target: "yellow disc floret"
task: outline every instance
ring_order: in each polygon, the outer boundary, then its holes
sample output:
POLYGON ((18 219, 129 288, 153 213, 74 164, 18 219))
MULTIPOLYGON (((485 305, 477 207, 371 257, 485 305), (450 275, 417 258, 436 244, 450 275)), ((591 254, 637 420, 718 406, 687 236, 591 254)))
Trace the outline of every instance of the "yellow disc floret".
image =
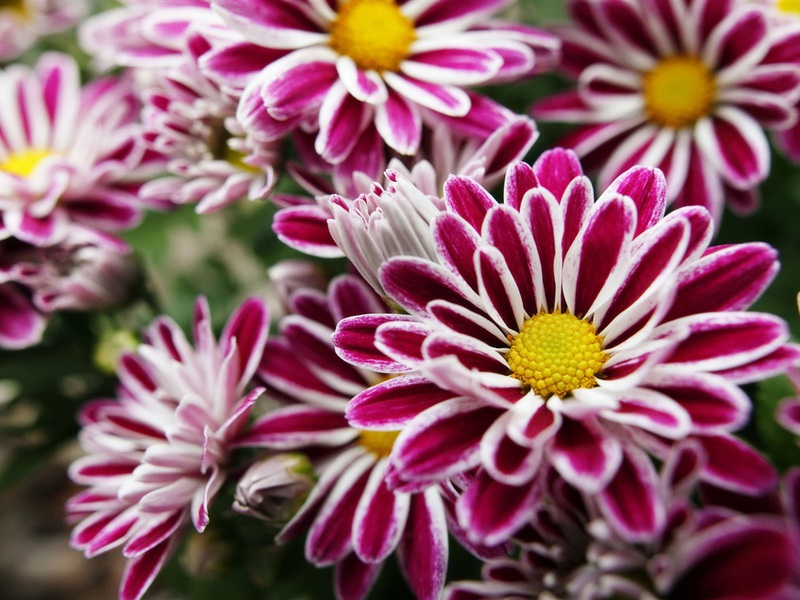
POLYGON ((527 319, 518 335, 513 338, 507 358, 512 376, 530 387, 533 392, 545 399, 553 395, 563 397, 573 390, 580 388, 591 388, 597 386, 596 375, 609 357, 602 350, 602 338, 596 334, 593 325, 570 314, 557 311, 553 313, 541 313, 527 319))
POLYGON ((52 154, 49 150, 31 148, 9 155, 0 164, 0 171, 21 177, 26 177, 30 175, 41 160, 52 154))
POLYGON ((775 5, 778 10, 782 12, 800 16, 800 0, 777 0, 775 5))
POLYGON ((396 71, 408 54, 410 46, 416 36, 413 22, 401 12, 394 0, 348 0, 339 7, 338 15, 331 25, 331 47, 339 53, 351 57, 361 70, 396 71))
POLYGON ((711 113, 715 99, 716 85, 713 75, 701 60, 692 56, 678 55, 664 59, 643 76, 643 90, 646 113, 649 119, 660 125, 677 129, 694 124, 697 120, 711 113))
POLYGON ((390 454, 395 441, 400 433, 400 431, 377 431, 361 430, 359 436, 359 444, 378 457, 386 457, 390 454))
POLYGON ((24 0, 0 0, 0 11, 6 10, 14 12, 21 16, 28 16, 28 9, 26 5, 24 0))

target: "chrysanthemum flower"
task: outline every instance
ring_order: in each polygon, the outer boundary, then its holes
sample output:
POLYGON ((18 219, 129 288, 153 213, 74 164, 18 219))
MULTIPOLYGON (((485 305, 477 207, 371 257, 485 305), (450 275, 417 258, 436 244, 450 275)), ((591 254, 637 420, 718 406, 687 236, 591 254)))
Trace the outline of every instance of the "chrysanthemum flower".
POLYGON ((770 149, 764 129, 778 130, 792 126, 798 118, 796 103, 800 94, 800 65, 793 56, 785 56, 778 48, 797 46, 800 33, 795 29, 788 44, 784 31, 770 26, 762 7, 729 1, 687 0, 651 4, 610 0, 571 0, 568 6, 576 25, 562 32, 564 71, 578 79, 578 89, 543 100, 533 108, 536 118, 574 122, 584 125, 562 143, 573 148, 589 164, 600 169, 601 188, 634 164, 658 166, 665 172, 670 188, 668 199, 679 205, 705 205, 718 223, 725 200, 735 209, 746 212, 757 207, 756 187, 769 173, 770 149))
POLYGON ((710 457, 702 477, 719 485, 753 493, 774 483, 775 473, 765 460, 729 434, 746 424, 752 405, 738 385, 778 373, 800 356, 799 348, 787 344, 788 328, 782 320, 769 314, 743 312, 761 293, 777 271, 776 251, 761 242, 708 248, 713 226, 705 208, 685 207, 665 216, 666 192, 663 174, 654 168, 635 167, 619 178, 594 203, 592 187, 571 151, 547 151, 532 168, 519 162, 506 175, 505 204, 498 204, 487 191, 470 179, 453 176, 445 187, 444 210, 431 220, 432 257, 400 256, 389 259, 378 274, 389 299, 409 314, 352 316, 340 322, 333 339, 339 355, 356 365, 388 373, 418 372, 397 377, 363 391, 347 406, 348 421, 356 428, 402 430, 392 452, 394 485, 416 489, 480 466, 476 481, 459 501, 461 525, 470 527, 477 539, 500 541, 514 530, 536 497, 529 484, 544 464, 551 464, 568 482, 586 492, 624 499, 647 493, 652 483, 645 468, 626 460, 629 446, 664 455, 674 440, 695 437, 710 457), (487 502, 494 493, 505 502, 487 502), (429 392, 433 383, 442 393, 429 392))
POLYGON ((97 66, 103 69, 116 66, 148 69, 174 66, 182 62, 185 49, 185 34, 191 28, 220 27, 222 23, 218 16, 210 9, 209 0, 121 0, 122 6, 101 12, 88 18, 79 28, 79 40, 84 49, 93 57, 97 66))
POLYGON ((633 543, 606 521, 596 499, 564 484, 563 480, 548 480, 529 526, 520 537, 521 552, 517 558, 499 558, 485 562, 482 581, 455 582, 447 587, 446 600, 468 600, 570 598, 592 599, 629 598, 652 600, 675 598, 685 599, 756 600, 792 597, 787 586, 798 565, 791 538, 778 515, 748 515, 709 507, 698 509, 687 501, 703 455, 690 446, 671 454, 659 477, 659 506, 669 514, 662 532, 643 543, 633 543))
POLYGON ((158 73, 158 86, 144 95, 143 118, 145 125, 144 139, 151 148, 168 158, 167 169, 171 175, 153 180, 144 185, 141 191, 142 198, 169 199, 177 204, 196 203, 197 213, 208 213, 222 208, 239 199, 265 199, 276 181, 275 167, 279 159, 278 146, 274 143, 265 143, 246 136, 235 119, 236 101, 226 95, 200 72, 196 62, 211 48, 211 42, 201 32, 186 32, 183 62, 158 73))
POLYGON ((117 400, 99 400, 86 406, 79 415, 83 428, 79 438, 88 455, 75 461, 70 468, 71 479, 90 488, 71 499, 67 508, 70 519, 80 520, 73 532, 71 543, 90 557, 122 545, 127 562, 120 589, 121 600, 136 600, 142 596, 176 546, 181 532, 190 522, 201 533, 208 523, 208 508, 225 480, 229 451, 241 437, 256 398, 261 394, 262 388, 251 389, 251 381, 261 359, 270 321, 263 301, 253 298, 244 302, 228 320, 218 343, 212 333, 207 303, 201 298, 196 305, 193 330, 194 348, 171 319, 160 317, 146 331, 146 340, 134 354, 122 355, 118 369, 120 384, 117 400))
POLYGON ((90 3, 86 0, 5 0, 0 6, 0 62, 11 61, 36 42, 39 38, 72 27, 88 10, 90 3))
POLYGON ((271 391, 294 404, 275 410, 256 421, 242 443, 283 451, 302 452, 312 454, 319 479, 303 506, 277 537, 282 542, 308 529, 305 557, 316 566, 335 565, 335 588, 338 599, 353 600, 365 597, 386 558, 396 550, 404 573, 417 598, 432 600, 440 597, 446 571, 448 550, 446 514, 442 498, 436 487, 417 494, 391 492, 386 485, 387 458, 398 433, 394 431, 368 431, 351 428, 343 416, 348 401, 357 393, 383 380, 381 374, 353 367, 336 356, 330 338, 336 323, 347 316, 385 311, 385 306, 363 281, 350 274, 333 279, 326 293, 309 289, 296 290, 290 297, 291 312, 280 321, 280 337, 270 340, 258 373, 271 391))
POLYGON ((312 1, 215 0, 211 3, 231 29, 242 34, 248 41, 221 48, 204 66, 222 82, 239 83, 242 70, 253 72, 261 59, 260 73, 248 83, 240 102, 238 117, 247 130, 273 140, 300 126, 319 131, 315 145, 316 152, 330 163, 341 163, 353 150, 362 131, 372 122, 387 145, 401 154, 414 154, 421 141, 421 110, 427 109, 441 115, 459 117, 467 113, 472 102, 463 87, 521 78, 552 65, 558 44, 553 35, 527 26, 499 22, 491 18, 508 0, 481 0, 465 2, 446 0, 341 0, 334 2, 312 1))
MULTIPOLYGON (((315 195, 314 199, 292 195, 278 195, 272 200, 284 207, 274 217, 273 228, 283 242, 308 254, 327 257, 343 256, 329 230, 329 220, 335 217, 330 198, 334 194, 341 197, 333 201, 339 206, 353 206, 358 203, 351 200, 363 194, 369 196, 380 192, 371 184, 383 180, 382 175, 387 169, 407 177, 425 194, 435 198, 441 195, 445 178, 453 173, 471 177, 489 187, 500 181, 510 163, 522 159, 538 135, 534 122, 524 117, 518 116, 498 106, 493 119, 485 119, 486 130, 465 136, 448 123, 439 122, 423 129, 423 145, 413 159, 405 161, 394 152, 386 153, 384 145, 374 127, 369 126, 362 136, 362 142, 347 161, 335 166, 325 164, 311 156, 304 156, 305 164, 289 165, 288 169, 305 189, 315 195), (353 161, 355 154, 366 150, 373 154, 353 161), (332 174, 332 182, 324 177, 325 172, 332 174), (351 161, 358 163, 354 169, 351 161)), ((366 221, 354 221, 369 229, 376 216, 366 221)), ((491 111, 483 107, 480 114, 485 118, 491 111)), ((382 184, 390 190, 392 183, 385 179, 382 184)), ((342 226, 332 223, 330 227, 335 229, 342 226)))
POLYGON ((136 195, 142 178, 147 177, 154 167, 144 150, 136 142, 138 134, 138 102, 128 82, 99 78, 81 89, 77 65, 71 57, 58 54, 47 54, 40 59, 33 70, 20 65, 13 65, 0 72, 0 102, 4 108, 0 115, 0 238, 13 237, 36 246, 54 245, 64 239, 72 228, 109 232, 129 228, 138 222, 141 207, 136 195))

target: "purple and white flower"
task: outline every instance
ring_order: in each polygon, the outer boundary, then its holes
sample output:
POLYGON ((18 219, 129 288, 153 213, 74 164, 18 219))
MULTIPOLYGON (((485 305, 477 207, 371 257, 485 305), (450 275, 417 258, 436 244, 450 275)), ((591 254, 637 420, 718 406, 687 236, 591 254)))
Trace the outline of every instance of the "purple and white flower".
MULTIPOLYGON (((534 122, 475 96, 476 126, 463 133, 450 123, 439 121, 423 129, 423 142, 419 152, 410 160, 388 151, 373 126, 369 126, 362 135, 362 140, 348 160, 338 165, 329 165, 310 152, 303 153, 304 164, 289 165, 288 169, 305 189, 315 195, 314 199, 292 195, 278 195, 272 199, 283 207, 275 216, 272 227, 283 242, 308 254, 326 257, 342 256, 342 250, 338 248, 331 232, 348 226, 339 219, 345 218, 344 212, 333 208, 335 204, 350 213, 361 202, 350 200, 364 194, 368 203, 375 203, 370 197, 375 194, 383 195, 381 188, 373 187, 387 169, 407 178, 426 195, 435 198, 441 195, 446 177, 453 173, 471 177, 489 188, 500 181, 510 163, 522 159, 538 136, 534 122), (337 214, 337 222, 328 223, 337 214), (331 172, 331 182, 324 176, 331 172)), ((352 217, 353 226, 371 228, 370 223, 377 215, 364 221, 357 217, 352 217)), ((311 143, 300 143, 297 148, 311 150, 311 143)), ((390 189, 393 183, 387 178, 382 185, 390 189)))
MULTIPOLYGON (((617 598, 637 598, 644 600, 675 598, 699 600, 713 597, 722 600, 757 600, 789 598, 791 576, 796 572, 797 562, 792 539, 779 515, 748 515, 712 507, 697 509, 688 500, 697 472, 702 466, 702 453, 691 445, 672 451, 659 477, 658 507, 668 514, 663 529, 644 543, 634 543, 615 529, 594 497, 579 492, 557 479, 547 478, 540 501, 530 523, 517 540, 522 550, 517 558, 504 557, 487 561, 482 569, 483 581, 456 582, 448 586, 445 600, 471 600, 555 598, 578 598, 590 600, 617 598)), ((630 497, 627 509, 640 510, 640 502, 630 497)))
POLYGON ((800 27, 772 27, 762 6, 728 0, 682 0, 649 4, 611 0, 571 0, 567 6, 576 25, 559 31, 563 46, 563 70, 578 80, 578 89, 547 98, 534 107, 533 114, 540 119, 567 121, 583 125, 561 143, 574 149, 587 165, 599 169, 600 187, 607 187, 614 178, 635 164, 655 166, 663 170, 669 183, 668 199, 678 206, 705 205, 718 224, 725 200, 735 211, 750 212, 758 206, 757 188, 769 172, 770 150, 765 130, 778 131, 792 127, 798 120, 797 102, 800 97, 800 64, 797 60, 800 27))
POLYGON ((142 181, 158 167, 158 160, 139 145, 138 102, 128 81, 107 78, 97 79, 81 89, 77 64, 69 56, 52 53, 41 57, 33 69, 20 65, 13 65, 0 72, 0 101, 4 109, 0 113, 0 239, 12 237, 35 246, 51 246, 64 240, 71 230, 90 230, 100 232, 112 232, 130 228, 139 222, 141 207, 137 194, 142 181))
POLYGON ((209 506, 225 481, 230 450, 243 436, 254 402, 264 389, 252 387, 252 379, 261 359, 269 327, 269 314, 261 299, 249 298, 230 317, 218 342, 213 335, 207 302, 202 298, 196 303, 193 326, 194 346, 170 318, 160 317, 146 330, 145 341, 134 353, 122 355, 118 369, 120 384, 117 399, 96 400, 82 409, 80 442, 88 454, 70 465, 71 480, 89 487, 68 501, 67 511, 71 520, 78 521, 70 543, 90 557, 120 546, 127 561, 119 593, 120 600, 139 600, 177 546, 181 532, 191 523, 199 533, 207 527, 209 506))
POLYGON ((12 61, 31 46, 41 37, 61 31, 72 26, 88 12, 90 2, 86 0, 6 0, 0 7, 0 62, 12 61))
POLYGON ((232 30, 239 33, 248 41, 220 48, 202 65, 224 85, 244 90, 237 115, 247 131, 268 139, 277 139, 299 127, 317 132, 314 149, 325 160, 336 165, 347 159, 370 123, 388 146, 404 156, 415 153, 421 142, 423 112, 458 118, 468 114, 472 102, 464 87, 518 79, 551 67, 557 54, 558 40, 549 33, 524 25, 497 21, 493 17, 509 0, 472 0, 463 3, 446 0, 356 0, 316 1, 213 0, 212 5, 232 30))
MULTIPOLYGON (((520 526, 537 496, 532 481, 548 463, 569 483, 610 503, 620 494, 648 496, 653 488, 653 470, 641 449, 662 458, 676 441, 694 437, 709 457, 701 477, 723 487, 754 494, 774 484, 776 473, 763 457, 730 434, 747 423, 752 403, 739 386, 781 372, 800 357, 800 348, 789 344, 787 323, 772 315, 744 311, 763 291, 777 271, 776 251, 762 242, 709 248, 713 225, 705 208, 685 206, 664 217, 667 196, 664 175, 655 168, 636 167, 623 174, 597 199, 575 155, 568 150, 547 151, 532 167, 520 162, 508 169, 503 205, 470 178, 452 177, 445 186, 444 209, 431 220, 430 256, 395 256, 379 269, 379 282, 391 301, 408 314, 355 316, 340 321, 333 338, 338 354, 359 367, 400 375, 359 393, 348 406, 346 415, 352 427, 402 431, 392 451, 390 476, 396 489, 419 489, 480 466, 474 483, 458 501, 459 522, 472 533, 473 541, 500 543, 520 526), (503 503, 486 502, 486 496, 504 497, 503 503)), ((658 518, 630 524, 622 512, 616 518, 644 536, 658 526, 658 518)))
POLYGON ((286 452, 299 452, 311 455, 319 479, 304 504, 277 537, 281 543, 307 530, 306 557, 315 566, 335 565, 335 592, 340 600, 358 600, 366 596, 381 568, 383 561, 396 551, 404 574, 417 598, 431 600, 439 599, 444 582, 448 552, 447 514, 442 496, 436 487, 414 494, 389 491, 386 481, 389 456, 397 431, 367 431, 350 427, 344 417, 346 405, 355 394, 383 380, 381 374, 348 365, 335 354, 330 338, 337 322, 345 317, 369 313, 384 313, 386 307, 364 282, 352 275, 341 275, 332 281, 326 293, 309 288, 295 290, 290 297, 291 313, 280 320, 280 336, 269 341, 258 374, 273 394, 291 403, 257 420, 241 443, 286 452))
POLYGON ((194 203, 199 214, 218 210, 241 198, 266 199, 276 180, 276 168, 279 158, 277 143, 262 142, 246 135, 235 118, 236 100, 222 93, 219 87, 202 74, 196 63, 212 48, 212 41, 200 33, 189 31, 185 35, 185 48, 182 62, 155 75, 158 84, 144 95, 143 121, 145 130, 143 136, 148 146, 168 159, 166 167, 170 175, 152 180, 142 187, 141 195, 144 200, 169 200, 178 204, 194 203))

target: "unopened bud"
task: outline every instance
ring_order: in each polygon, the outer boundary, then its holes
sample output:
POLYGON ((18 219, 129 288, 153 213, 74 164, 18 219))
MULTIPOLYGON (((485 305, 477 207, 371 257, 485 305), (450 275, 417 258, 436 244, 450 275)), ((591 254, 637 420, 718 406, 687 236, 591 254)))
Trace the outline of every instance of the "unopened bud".
POLYGON ((290 520, 302 505, 316 482, 314 471, 309 459, 305 455, 293 453, 286 453, 269 456, 258 461, 249 468, 238 482, 233 507, 237 512, 260 518, 273 525, 281 526, 290 520))

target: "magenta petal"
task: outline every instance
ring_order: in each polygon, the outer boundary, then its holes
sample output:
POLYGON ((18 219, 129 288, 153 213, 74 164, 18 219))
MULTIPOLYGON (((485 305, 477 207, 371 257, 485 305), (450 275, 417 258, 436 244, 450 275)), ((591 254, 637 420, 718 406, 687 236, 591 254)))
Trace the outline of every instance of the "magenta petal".
POLYGON ((36 344, 41 338, 46 322, 44 318, 34 307, 29 299, 11 284, 0 284, 0 347, 7 348, 22 348, 36 344))
POLYGON ((369 106, 350 95, 341 83, 336 83, 328 93, 321 107, 319 116, 320 130, 315 142, 315 148, 318 154, 327 161, 334 164, 339 163, 346 159, 360 139, 360 135, 370 121, 372 114, 369 106))
POLYGON ((717 248, 687 266, 680 272, 678 289, 673 305, 665 319, 670 320, 689 315, 706 312, 740 310, 746 309, 755 301, 774 278, 778 270, 777 253, 773 248, 763 243, 739 244, 717 248))
POLYGON ((769 489, 775 484, 777 477, 774 467, 760 454, 743 442, 731 436, 725 435, 713 435, 711 436, 700 436, 696 438, 701 444, 707 456, 707 463, 701 474, 703 479, 725 489, 749 495, 757 495, 769 489))
POLYGON ((347 406, 346 415, 350 426, 364 428, 399 429, 421 412, 430 407, 453 398, 452 392, 441 389, 424 377, 412 376, 401 376, 368 388, 353 398, 347 406))
POLYGON ((229 319, 220 338, 220 343, 223 353, 228 354, 235 339, 239 365, 237 389, 250 381, 261 359, 269 328, 269 311, 264 301, 260 298, 252 297, 243 302, 229 319))
POLYGON ((171 511, 158 518, 151 517, 147 520, 142 522, 145 525, 136 530, 135 535, 130 538, 123 549, 123 554, 130 558, 138 556, 150 551, 158 545, 169 539, 184 522, 186 514, 185 511, 171 511))
POLYGON ((331 237, 327 221, 331 218, 330 212, 316 205, 286 207, 276 213, 272 225, 273 230, 282 242, 304 253, 325 258, 341 257, 342 253, 331 237))
POLYGON ((287 51, 268 48, 247 42, 237 42, 211 50, 203 54, 200 62, 200 66, 203 72, 228 85, 243 89, 262 68, 285 55, 287 51))
POLYGON ((334 578, 334 584, 336 596, 339 600, 364 600, 378 576, 383 563, 366 563, 361 561, 353 552, 336 562, 334 578))
POLYGON ((530 519, 533 506, 540 496, 537 486, 531 483, 519 486, 513 486, 501 483, 491 478, 485 471, 481 470, 456 505, 459 524, 467 531, 472 543, 479 542, 488 545, 500 544, 506 541, 530 519))
POLYGON ((149 551, 134 558, 128 559, 122 578, 119 594, 120 600, 140 600, 166 561, 175 549, 175 544, 168 539, 149 551))
POLYGON ((380 325, 397 321, 414 321, 410 318, 398 315, 386 314, 374 314, 349 317, 339 322, 335 331, 331 337, 337 354, 343 359, 355 365, 379 372, 401 372, 409 370, 406 366, 389 358, 375 346, 376 332, 380 325))
POLYGON ((475 181, 467 177, 450 176, 444 185, 445 201, 448 208, 463 217, 476 231, 480 231, 483 220, 489 210, 498 204, 494 198, 481 186, 475 181))
MULTIPOLYGON (((264 82, 263 86, 260 90, 261 99, 272 117, 283 121, 302 114, 313 107, 321 105, 338 78, 334 63, 321 60, 310 60, 296 65, 291 66, 275 78, 264 82)), ((282 64, 293 57, 290 55, 275 64, 282 64)))
POLYGON ((406 578, 416 597, 420 600, 438 600, 441 596, 447 571, 448 553, 447 523, 442 501, 436 488, 432 488, 412 496, 407 523, 399 547, 399 560, 406 578))
POLYGON ((410 495, 402 493, 396 493, 388 490, 385 477, 387 461, 383 459, 375 466, 356 510, 353 531, 353 549, 361 560, 374 563, 384 560, 396 547, 405 528, 410 502, 410 495))
POLYGON ((532 167, 523 162, 517 162, 510 166, 508 169, 504 186, 504 202, 516 210, 520 210, 524 196, 531 189, 538 187, 539 183, 532 167))
POLYGON ((502 414, 502 410, 466 398, 455 398, 430 407, 408 424, 397 440, 393 451, 396 468, 404 479, 438 481, 473 467, 479 463, 479 450, 481 437, 495 419, 502 414))
POLYGON ((556 148, 544 152, 536 161, 533 166, 533 170, 542 187, 548 190, 560 201, 569 184, 576 178, 584 175, 578 156, 571 150, 560 148, 556 148))
POLYGON ((666 181, 663 173, 659 169, 642 167, 634 167, 618 177, 610 186, 609 190, 628 196, 633 200, 637 208, 638 220, 635 236, 637 236, 657 223, 664 215, 666 204, 666 181))
POLYGON ((565 418, 549 450, 552 464, 569 483, 588 493, 595 493, 603 489, 614 476, 622 460, 622 449, 619 441, 607 434, 595 424, 565 418))
POLYGON ((408 155, 414 154, 418 150, 422 134, 422 124, 418 109, 393 90, 389 90, 386 102, 375 107, 375 125, 382 139, 393 149, 401 154, 408 155))
POLYGON ((676 561, 684 568, 670 590, 669 597, 689 600, 706 600, 710 598, 725 600, 788 597, 776 595, 796 572, 796 557, 791 538, 778 522, 756 517, 748 519, 729 519, 708 528, 690 539, 676 561))
POLYGON ((666 513, 660 497, 657 476, 649 459, 643 452, 631 447, 625 454, 619 469, 608 485, 598 496, 598 503, 609 524, 625 539, 630 542, 645 542, 654 540, 664 524, 666 513))
POLYGON ((342 445, 352 440, 356 434, 349 426, 340 412, 303 405, 295 405, 274 410, 256 421, 237 442, 236 446, 264 446, 276 449, 293 449, 315 444, 328 445, 342 445))

